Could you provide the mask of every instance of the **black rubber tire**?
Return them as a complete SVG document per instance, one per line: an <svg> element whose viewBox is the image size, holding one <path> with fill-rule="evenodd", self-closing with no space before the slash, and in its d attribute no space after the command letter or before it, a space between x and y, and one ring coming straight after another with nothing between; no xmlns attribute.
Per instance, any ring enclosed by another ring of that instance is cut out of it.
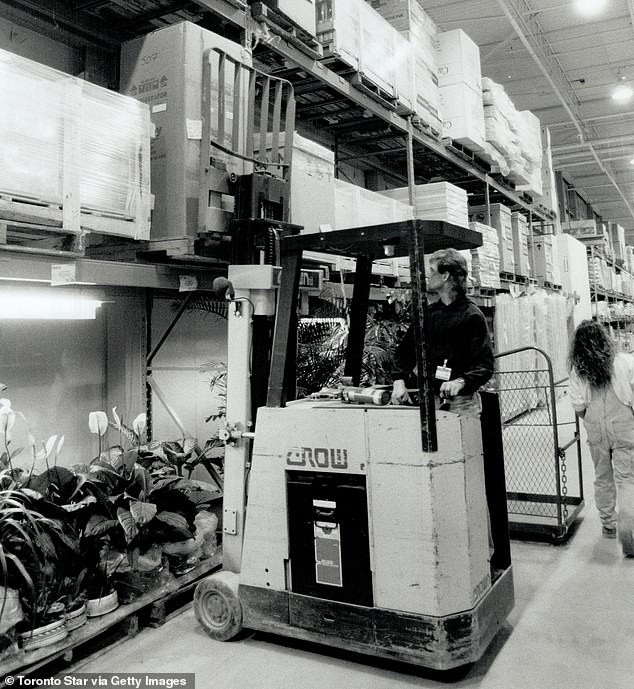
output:
<svg viewBox="0 0 634 689"><path fill-rule="evenodd" d="M201 625L212 638L219 641L226 641L235 637L242 630L242 607L237 592L237 579L235 575L227 577L222 575L231 574L223 572L206 579L199 583L194 594L194 610L196 618Z"/></svg>

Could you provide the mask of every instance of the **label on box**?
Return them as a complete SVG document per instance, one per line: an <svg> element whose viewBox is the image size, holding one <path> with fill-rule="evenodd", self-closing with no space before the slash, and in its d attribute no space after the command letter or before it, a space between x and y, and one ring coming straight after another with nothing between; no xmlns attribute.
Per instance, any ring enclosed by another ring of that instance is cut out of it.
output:
<svg viewBox="0 0 634 689"><path fill-rule="evenodd" d="M202 121L200 120L187 119L186 122L187 138L191 140L202 140Z"/></svg>
<svg viewBox="0 0 634 689"><path fill-rule="evenodd" d="M162 103L152 106L151 112L154 113L152 114L162 112L167 110L167 103Z"/></svg>
<svg viewBox="0 0 634 689"><path fill-rule="evenodd" d="M184 275L179 275L179 292L187 292L196 291L198 287L198 282L196 276Z"/></svg>
<svg viewBox="0 0 634 689"><path fill-rule="evenodd" d="M76 283L76 263L67 263L63 264L51 264L51 286L55 286Z"/></svg>

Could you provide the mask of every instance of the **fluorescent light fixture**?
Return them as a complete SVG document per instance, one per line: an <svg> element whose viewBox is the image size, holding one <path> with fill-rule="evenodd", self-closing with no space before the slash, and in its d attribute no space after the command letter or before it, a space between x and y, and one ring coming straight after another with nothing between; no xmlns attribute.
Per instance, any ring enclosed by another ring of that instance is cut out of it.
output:
<svg viewBox="0 0 634 689"><path fill-rule="evenodd" d="M620 103L626 102L630 100L634 94L634 91L630 85L623 83L619 83L612 89L611 95L612 99Z"/></svg>
<svg viewBox="0 0 634 689"><path fill-rule="evenodd" d="M25 320L87 320L96 318L96 310L103 302L79 293L63 293L49 290L15 289L0 289L0 319Z"/></svg>
<svg viewBox="0 0 634 689"><path fill-rule="evenodd" d="M575 0L575 7L580 14L587 16L593 16L601 12L605 7L607 3L607 0Z"/></svg>

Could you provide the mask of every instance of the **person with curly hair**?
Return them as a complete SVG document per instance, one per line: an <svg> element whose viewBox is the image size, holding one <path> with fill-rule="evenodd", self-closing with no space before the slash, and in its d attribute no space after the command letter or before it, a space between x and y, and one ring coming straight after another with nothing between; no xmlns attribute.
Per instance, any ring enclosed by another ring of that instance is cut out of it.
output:
<svg viewBox="0 0 634 689"><path fill-rule="evenodd" d="M590 320L584 320L577 326L569 353L570 385L570 400L577 415L583 419L589 447L595 470L595 501L602 525L602 535L607 538L616 538L617 532L625 555L634 558L634 357L630 354L617 352L615 344L604 325Z"/></svg>

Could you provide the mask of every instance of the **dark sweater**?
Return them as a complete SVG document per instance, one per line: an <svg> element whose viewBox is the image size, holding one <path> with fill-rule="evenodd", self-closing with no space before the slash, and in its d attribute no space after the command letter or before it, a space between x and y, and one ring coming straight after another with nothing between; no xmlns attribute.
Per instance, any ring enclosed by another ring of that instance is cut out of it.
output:
<svg viewBox="0 0 634 689"><path fill-rule="evenodd" d="M465 395L473 393L490 379L494 371L494 357L489 332L484 315L476 305L466 297L459 297L447 306L440 300L428 306L425 313L425 329L424 336L429 344L430 361L428 362L436 393L443 381L434 378L437 366L442 366L445 359L451 371L451 379L464 378L465 386L460 394ZM414 329L411 325L396 351L394 378L407 381L411 376L416 364Z"/></svg>

